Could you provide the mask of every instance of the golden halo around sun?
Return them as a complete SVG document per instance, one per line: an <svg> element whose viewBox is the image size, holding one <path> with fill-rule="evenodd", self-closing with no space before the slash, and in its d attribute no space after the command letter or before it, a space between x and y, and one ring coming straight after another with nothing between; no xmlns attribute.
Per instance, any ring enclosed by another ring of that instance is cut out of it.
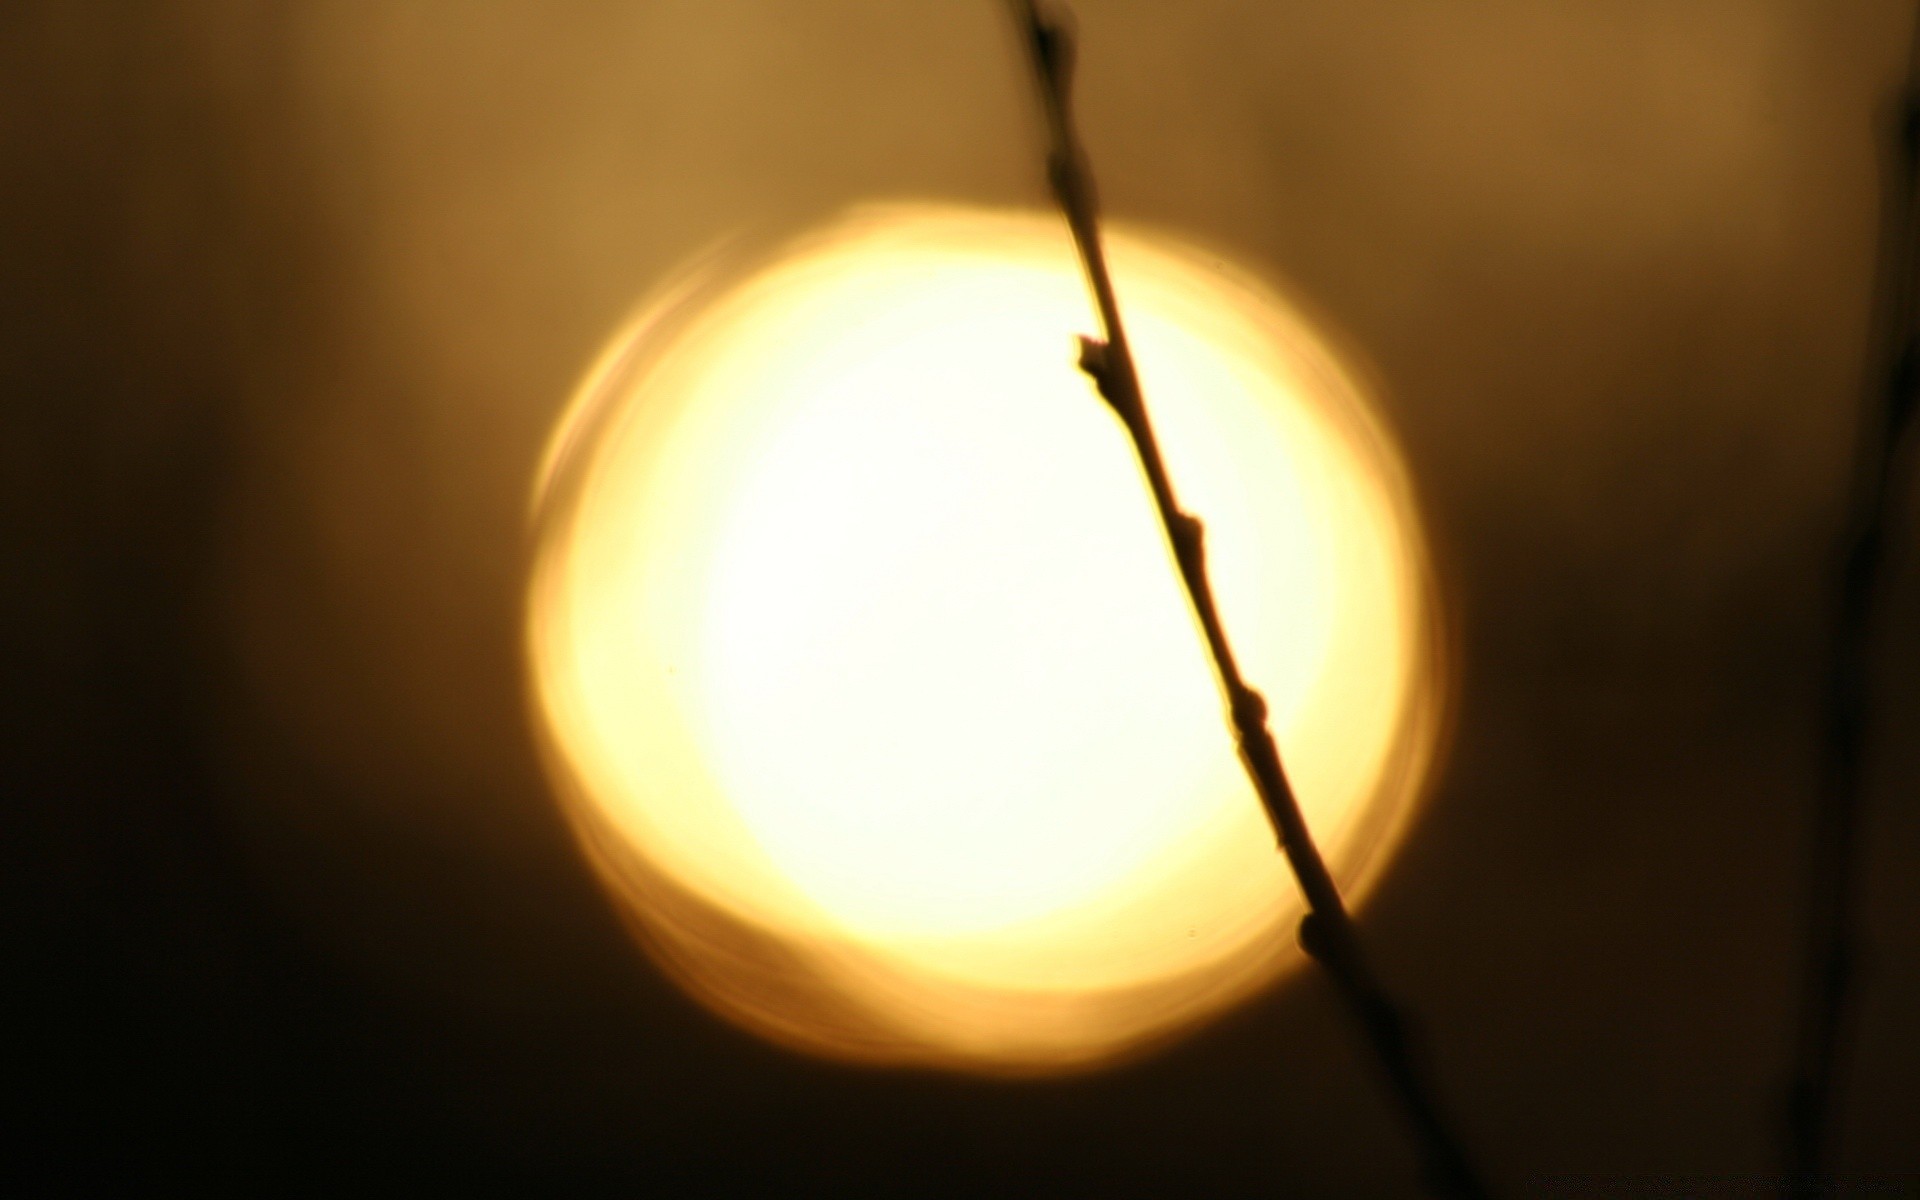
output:
<svg viewBox="0 0 1920 1200"><path fill-rule="evenodd" d="M654 957L715 1010L789 1046L847 1059L1016 1074L1088 1067L1167 1038L1245 997L1296 961L1297 892L1236 754L1202 642L1124 430L1075 367L1074 335L1097 329L1064 228L1040 214L904 204L862 209L727 271L711 263L662 290L607 347L554 435L536 495L538 539L526 628L535 715L569 817L614 895ZM1111 264L1154 424L1182 505L1205 521L1215 596L1247 678L1263 691L1307 820L1350 897L1375 877L1408 819L1433 750L1442 701L1427 558L1401 467L1354 377L1290 305L1210 252L1123 226L1110 234Z"/></svg>

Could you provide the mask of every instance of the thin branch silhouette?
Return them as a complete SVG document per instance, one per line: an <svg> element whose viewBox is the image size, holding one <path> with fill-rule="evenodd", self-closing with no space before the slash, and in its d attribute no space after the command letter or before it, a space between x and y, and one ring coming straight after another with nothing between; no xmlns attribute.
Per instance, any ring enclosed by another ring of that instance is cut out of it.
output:
<svg viewBox="0 0 1920 1200"><path fill-rule="evenodd" d="M1070 96L1073 44L1065 25L1043 16L1033 0L1011 0L1030 50L1050 135L1047 176L1072 233L1102 325L1104 340L1081 336L1079 364L1130 435L1187 592L1204 634L1242 758L1309 909L1298 930L1302 948L1325 969L1368 1039L1419 1145L1428 1185L1442 1195L1467 1198L1486 1195L1473 1167L1445 1119L1412 1045L1405 1019L1374 977L1362 953L1355 926L1302 815L1268 726L1265 699L1243 679L1214 603L1206 567L1203 524L1179 506L1150 423L1102 247L1092 172L1073 125Z"/></svg>
<svg viewBox="0 0 1920 1200"><path fill-rule="evenodd" d="M1902 451L1914 418L1920 379L1920 327L1916 326L1915 286L1920 238L1920 27L1917 20L1895 124L1884 136L1883 201L1872 354L1879 365L1869 368L1839 564L1833 627L1823 696L1820 777L1813 813L1802 1006L1786 1119L1785 1166L1799 1194L1821 1194L1835 1151L1834 1107L1847 1064L1859 962L1857 919L1866 740L1869 729L1871 651L1896 500L1912 459Z"/></svg>

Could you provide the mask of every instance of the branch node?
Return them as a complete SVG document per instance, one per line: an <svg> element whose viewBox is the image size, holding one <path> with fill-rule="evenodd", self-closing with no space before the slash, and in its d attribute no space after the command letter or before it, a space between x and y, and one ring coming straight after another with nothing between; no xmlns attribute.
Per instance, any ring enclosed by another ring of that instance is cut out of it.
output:
<svg viewBox="0 0 1920 1200"><path fill-rule="evenodd" d="M1119 400L1113 377L1113 358L1109 344L1099 339L1081 334L1078 338L1079 352L1077 363L1080 370L1091 379L1102 398L1125 419L1126 414Z"/></svg>
<svg viewBox="0 0 1920 1200"><path fill-rule="evenodd" d="M1298 942L1302 950L1312 959L1323 964L1327 962L1330 950L1325 929L1325 919L1310 911L1300 921L1297 933Z"/></svg>
<svg viewBox="0 0 1920 1200"><path fill-rule="evenodd" d="M1268 707L1261 693L1250 687L1242 687L1232 698L1232 714L1235 724L1243 733L1263 729L1268 715Z"/></svg>
<svg viewBox="0 0 1920 1200"><path fill-rule="evenodd" d="M1204 525L1199 519L1183 512L1174 514L1170 522L1170 533L1181 559L1197 568L1202 564L1204 553ZM1262 702L1259 708L1264 718L1265 706ZM1236 699L1236 710L1240 702Z"/></svg>

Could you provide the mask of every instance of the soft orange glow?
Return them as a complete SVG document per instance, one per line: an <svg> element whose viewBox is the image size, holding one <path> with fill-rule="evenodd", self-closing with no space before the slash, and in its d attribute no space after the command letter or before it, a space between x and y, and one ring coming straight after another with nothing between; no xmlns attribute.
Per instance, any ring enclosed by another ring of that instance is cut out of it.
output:
<svg viewBox="0 0 1920 1200"><path fill-rule="evenodd" d="M869 209L777 253L743 280L696 272L662 294L609 346L555 437L537 494L542 530L528 624L538 714L576 827L657 957L721 1011L787 1043L844 1057L1004 1071L1043 1070L1101 1062L1243 998L1291 961L1297 894L1235 755L1206 656L1123 431L1075 368L1072 335L1095 328L1065 233L1051 217L928 207ZM1350 891L1375 873L1409 811L1431 749L1438 707L1424 554L1396 460L1378 435L1353 380L1286 304L1199 250L1124 230L1112 236L1113 265L1151 410L1182 502L1205 520L1216 595L1249 679L1262 689L1309 821Z"/></svg>

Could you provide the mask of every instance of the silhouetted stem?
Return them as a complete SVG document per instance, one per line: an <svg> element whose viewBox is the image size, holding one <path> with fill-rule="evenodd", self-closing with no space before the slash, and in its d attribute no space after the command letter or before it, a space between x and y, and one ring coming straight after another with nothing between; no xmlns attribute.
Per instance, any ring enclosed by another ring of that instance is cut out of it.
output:
<svg viewBox="0 0 1920 1200"><path fill-rule="evenodd" d="M1048 176L1078 250L1103 328L1104 341L1082 337L1080 364L1130 434L1193 608L1204 634L1242 758L1309 909L1300 927L1301 945L1326 971L1366 1035L1418 1139L1430 1186L1445 1195L1474 1198L1485 1194L1462 1148L1450 1133L1410 1044L1405 1021L1369 970L1348 911L1303 818L1268 726L1265 699L1243 679L1215 607L1206 568L1203 525L1179 506L1150 423L1102 248L1091 172L1073 126L1070 104L1071 42L1063 27L1042 17L1032 0L1014 0L1016 14L1032 51L1050 137Z"/></svg>
<svg viewBox="0 0 1920 1200"><path fill-rule="evenodd" d="M1900 451L1914 414L1920 354L1915 325L1916 224L1920 210L1920 29L1917 25L1907 85L1885 152L1882 234L1873 335L1883 366L1870 371L1844 535L1823 707L1823 741L1809 864L1809 910L1800 1030L1787 1114L1786 1165L1799 1193L1818 1195L1829 1175L1834 1148L1833 1109L1847 1055L1858 960L1856 935L1865 741L1868 730L1870 651L1894 497L1906 462Z"/></svg>

